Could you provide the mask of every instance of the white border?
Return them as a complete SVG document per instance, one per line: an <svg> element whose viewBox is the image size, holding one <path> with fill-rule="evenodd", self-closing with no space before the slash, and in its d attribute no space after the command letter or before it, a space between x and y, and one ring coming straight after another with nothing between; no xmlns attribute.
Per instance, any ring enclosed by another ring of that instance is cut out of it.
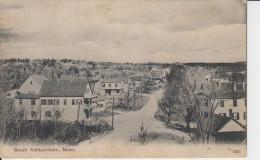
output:
<svg viewBox="0 0 260 160"><path fill-rule="evenodd" d="M248 151L248 155L247 159L260 159L260 122L259 118L260 116L260 70L260 15L260 1L250 1L247 5L248 8L247 13L247 50L248 56L247 54L248 74L248 126Z"/></svg>
<svg viewBox="0 0 260 160"><path fill-rule="evenodd" d="M255 160L260 159L260 118L259 120L260 114L260 1L251 1L247 2L247 12L247 48L248 80L248 135L248 155L246 159ZM197 158L200 160L201 158ZM56 159L59 160L61 159Z"/></svg>

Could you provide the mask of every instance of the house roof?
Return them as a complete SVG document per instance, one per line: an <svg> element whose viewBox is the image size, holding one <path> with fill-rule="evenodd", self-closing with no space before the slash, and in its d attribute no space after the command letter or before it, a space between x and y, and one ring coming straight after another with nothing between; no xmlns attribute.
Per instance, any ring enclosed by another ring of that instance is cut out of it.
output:
<svg viewBox="0 0 260 160"><path fill-rule="evenodd" d="M215 94L215 95L217 99L242 99L247 97L247 93L245 92L226 92L220 91Z"/></svg>
<svg viewBox="0 0 260 160"><path fill-rule="evenodd" d="M47 81L48 79L46 76L42 75L32 75L32 77L41 87L46 79Z"/></svg>
<svg viewBox="0 0 260 160"><path fill-rule="evenodd" d="M19 99L38 99L39 98L37 94L28 94L23 93L19 94L14 98Z"/></svg>
<svg viewBox="0 0 260 160"><path fill-rule="evenodd" d="M105 96L97 96L97 98L93 100L93 102L97 102L104 101L105 100Z"/></svg>
<svg viewBox="0 0 260 160"><path fill-rule="evenodd" d="M212 117L212 124L213 122L212 129L212 133L214 133L214 134L219 132L225 125L231 121L232 121L237 125L240 127L241 127L246 130L246 128L241 124L235 120L230 118L230 117L221 116L216 114L215 113ZM206 125L202 126L205 128L203 129L206 129Z"/></svg>
<svg viewBox="0 0 260 160"><path fill-rule="evenodd" d="M142 76L140 75L134 75L136 76L132 76L131 79L134 81L141 81L142 80Z"/></svg>
<svg viewBox="0 0 260 160"><path fill-rule="evenodd" d="M212 117L212 124L213 122L212 129L212 133L216 133L227 123L231 120L231 118L218 115L214 114ZM204 125L204 128L206 128L206 125Z"/></svg>
<svg viewBox="0 0 260 160"><path fill-rule="evenodd" d="M230 92L234 90L234 84L232 83L222 83L219 88L219 90L226 91L226 92L230 91Z"/></svg>
<svg viewBox="0 0 260 160"><path fill-rule="evenodd" d="M70 80L50 80L44 81L44 82L39 94L40 97L80 97L84 96L85 90L86 92L86 87L89 82L87 79L72 79Z"/></svg>
<svg viewBox="0 0 260 160"><path fill-rule="evenodd" d="M122 81L122 79L120 78L115 78L111 79L103 79L102 78L101 83L121 83Z"/></svg>

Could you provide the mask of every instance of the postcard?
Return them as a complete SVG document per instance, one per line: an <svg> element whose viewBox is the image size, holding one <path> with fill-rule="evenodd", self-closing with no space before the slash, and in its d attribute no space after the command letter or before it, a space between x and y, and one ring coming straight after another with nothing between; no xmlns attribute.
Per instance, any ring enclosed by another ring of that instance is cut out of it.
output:
<svg viewBox="0 0 260 160"><path fill-rule="evenodd" d="M239 158L247 156L247 77L246 44L246 2L241 0L89 0L9 0L0 2L0 141L0 157L5 158L206 158L210 157L221 158Z"/></svg>

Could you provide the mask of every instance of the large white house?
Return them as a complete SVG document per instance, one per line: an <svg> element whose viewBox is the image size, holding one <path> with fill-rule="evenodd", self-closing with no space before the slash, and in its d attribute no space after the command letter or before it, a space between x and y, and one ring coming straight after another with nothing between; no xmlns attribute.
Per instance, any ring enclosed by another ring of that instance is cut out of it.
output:
<svg viewBox="0 0 260 160"><path fill-rule="evenodd" d="M16 111L22 113L24 119L32 120L36 119L43 120L48 120L71 121L86 121L91 120L93 110L102 110L101 108L105 107L104 101L99 98L94 94L89 81L84 79L73 79L71 80L45 80L40 90L39 95L35 94L19 94L16 98L15 105Z"/></svg>
<svg viewBox="0 0 260 160"><path fill-rule="evenodd" d="M247 122L247 103L246 92L219 92L215 95L210 95L206 97L203 99L204 103L201 107L201 114L203 118L207 119L209 116L211 112L211 108L212 110L210 103L212 104L215 100L214 105L217 106L214 112L214 114L217 114L221 116L233 118L231 119L235 120L240 123L244 126L246 126ZM209 98L209 97L212 97L211 102Z"/></svg>
<svg viewBox="0 0 260 160"><path fill-rule="evenodd" d="M100 95L109 96L121 96L123 92L124 87L123 80L118 78L114 78L116 79L104 79L100 81Z"/></svg>

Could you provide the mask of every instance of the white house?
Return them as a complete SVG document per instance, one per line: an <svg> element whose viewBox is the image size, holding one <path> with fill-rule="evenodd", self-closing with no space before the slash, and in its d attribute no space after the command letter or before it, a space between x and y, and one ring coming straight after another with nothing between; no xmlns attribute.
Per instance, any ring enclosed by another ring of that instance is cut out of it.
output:
<svg viewBox="0 0 260 160"><path fill-rule="evenodd" d="M98 107L100 108L105 107L105 103L103 103L101 99L97 99L97 95L93 95L93 90L90 86L89 80L79 79L74 79L72 80L48 80L44 81L44 82L38 96L36 93L31 95L27 94L21 94L16 97L16 111L24 113L24 119L33 120L33 119L48 120L71 121L91 121L92 113L95 108Z"/></svg>
<svg viewBox="0 0 260 160"><path fill-rule="evenodd" d="M113 96L111 97L121 96L123 92L124 86L123 80L119 78L114 78L116 79L104 79L100 81L100 95L106 96L109 97Z"/></svg>
<svg viewBox="0 0 260 160"><path fill-rule="evenodd" d="M210 98L211 97L215 96L212 100L212 104L214 100L216 102L213 104L217 105L216 109L213 114L217 114L225 117L229 117L237 121L243 125L246 126L247 122L247 102L246 93L244 92L220 92L216 94L218 95L209 95ZM204 100L203 98L204 105L201 106L201 114L205 119L209 117L211 111L210 102L209 98L207 97L206 96Z"/></svg>
<svg viewBox="0 0 260 160"><path fill-rule="evenodd" d="M142 75L133 75L135 76L131 76L131 80L133 83L133 87L140 87L141 85L142 79Z"/></svg>

